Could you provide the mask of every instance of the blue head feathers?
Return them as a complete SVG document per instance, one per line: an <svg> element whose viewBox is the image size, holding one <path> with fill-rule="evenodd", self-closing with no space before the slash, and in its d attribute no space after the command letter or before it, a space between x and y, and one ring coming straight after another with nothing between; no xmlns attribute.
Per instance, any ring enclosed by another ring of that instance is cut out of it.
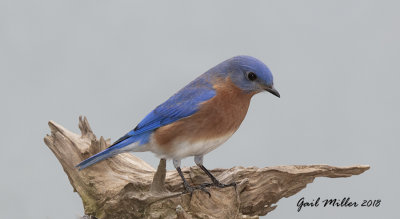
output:
<svg viewBox="0 0 400 219"><path fill-rule="evenodd" d="M280 94L274 89L273 82L273 77L271 72L267 66L262 62L254 57L248 56L237 56L232 58L225 61L211 69L208 73L213 74L217 73L218 77L229 77L233 83L241 89L246 92L256 92L267 91L280 98ZM224 72L219 74L216 72Z"/></svg>

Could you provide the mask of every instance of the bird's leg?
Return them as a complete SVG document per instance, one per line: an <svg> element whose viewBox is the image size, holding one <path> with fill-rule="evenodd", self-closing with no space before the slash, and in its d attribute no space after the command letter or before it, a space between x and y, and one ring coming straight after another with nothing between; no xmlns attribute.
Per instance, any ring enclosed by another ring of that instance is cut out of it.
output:
<svg viewBox="0 0 400 219"><path fill-rule="evenodd" d="M177 170L179 174L182 179L183 183L184 186L186 191L192 193L194 191L194 187L191 187L184 177L180 167L177 167L176 170Z"/></svg>
<svg viewBox="0 0 400 219"><path fill-rule="evenodd" d="M190 186L183 175L182 171L180 167L180 160L175 160L174 158L173 163L174 165L183 182L183 184L185 188L186 192L190 193L192 196L193 191L197 189L201 190L206 193L210 196L212 196L211 195L208 190L207 190L202 186L196 187Z"/></svg>
<svg viewBox="0 0 400 219"><path fill-rule="evenodd" d="M213 185L220 188L223 188L227 187L232 186L236 187L236 183L235 182L228 184L224 184L218 181L203 165L203 157L202 155L200 156L195 156L195 161L196 165L200 167L209 177L212 181L212 184L206 183L207 184L203 184L203 186L209 186Z"/></svg>
<svg viewBox="0 0 400 219"><path fill-rule="evenodd" d="M211 184L217 187L222 188L223 188L227 187L232 186L236 187L236 182L233 182L229 184L224 184L218 181L203 165L198 165L209 177L212 181L213 183Z"/></svg>

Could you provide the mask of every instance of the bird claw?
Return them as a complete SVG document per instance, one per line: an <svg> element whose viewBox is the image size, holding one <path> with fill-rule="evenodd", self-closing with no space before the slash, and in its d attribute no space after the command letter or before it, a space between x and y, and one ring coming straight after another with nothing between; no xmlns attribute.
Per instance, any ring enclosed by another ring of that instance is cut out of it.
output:
<svg viewBox="0 0 400 219"><path fill-rule="evenodd" d="M207 187L200 186L197 188L204 192L208 194L209 197L211 197L211 196L210 192L205 188Z"/></svg>
<svg viewBox="0 0 400 219"><path fill-rule="evenodd" d="M233 182L228 184L224 184L218 181L215 182L211 183L207 183L201 184L201 186L208 187L214 186L220 188L224 188L232 186L235 187L236 190L237 183L235 182Z"/></svg>
<svg viewBox="0 0 400 219"><path fill-rule="evenodd" d="M204 183L199 186L207 187L210 187L214 185L213 183Z"/></svg>
<svg viewBox="0 0 400 219"><path fill-rule="evenodd" d="M200 190L208 194L210 198L211 196L210 192L205 188L207 187L202 185L198 186L193 186L185 185L185 192L183 193L190 193L191 197L193 193L196 190Z"/></svg>
<svg viewBox="0 0 400 219"><path fill-rule="evenodd" d="M185 193L190 193L191 197L195 190L200 190L208 194L209 197L211 197L211 193L205 188L213 186L220 188L224 188L232 186L234 186L236 190L237 183L235 182L234 182L227 184L220 183L219 181L215 181L217 182L209 183L205 183L198 186L191 186L187 184L184 184L185 190L184 194Z"/></svg>
<svg viewBox="0 0 400 219"><path fill-rule="evenodd" d="M236 184L237 186L236 182L233 182L229 184L224 184L219 182L215 182L213 185L219 188L224 188L232 186L235 187L236 190Z"/></svg>

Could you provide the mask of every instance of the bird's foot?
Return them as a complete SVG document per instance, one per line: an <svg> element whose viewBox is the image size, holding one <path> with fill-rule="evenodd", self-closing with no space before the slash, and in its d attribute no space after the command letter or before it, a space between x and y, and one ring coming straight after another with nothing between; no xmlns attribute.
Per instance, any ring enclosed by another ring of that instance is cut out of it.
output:
<svg viewBox="0 0 400 219"><path fill-rule="evenodd" d="M210 198L211 196L210 192L205 188L207 187L202 185L198 186L191 186L187 184L184 184L185 189L185 193L190 193L191 196L195 190L200 190L208 194L209 196Z"/></svg>
<svg viewBox="0 0 400 219"><path fill-rule="evenodd" d="M235 187L235 190L237 185L236 182L228 183L230 184L225 184L218 182L219 183L214 183L214 187L215 186L219 188L231 187L231 186Z"/></svg>
<svg viewBox="0 0 400 219"><path fill-rule="evenodd" d="M220 188L224 188L232 186L236 188L237 183L235 182L230 183L228 184L224 184L216 180L217 181L215 181L212 183L205 183L200 186L208 187L213 186Z"/></svg>

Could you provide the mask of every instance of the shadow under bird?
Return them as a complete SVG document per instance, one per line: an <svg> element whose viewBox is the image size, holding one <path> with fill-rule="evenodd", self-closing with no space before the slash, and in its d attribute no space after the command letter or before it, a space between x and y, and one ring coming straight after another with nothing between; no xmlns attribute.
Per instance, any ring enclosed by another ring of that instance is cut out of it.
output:
<svg viewBox="0 0 400 219"><path fill-rule="evenodd" d="M225 187L236 184L221 184L203 165L203 159L204 155L215 149L229 139L239 127L247 112L252 96L263 91L267 91L280 98L279 92L274 88L273 77L270 70L264 63L253 57L247 56L236 56L217 65L198 77L152 111L133 129L119 139L106 149L81 162L76 166L81 170L119 153L130 152L138 152L151 151L161 158L172 159L175 167L182 179L186 191L191 193L196 189L200 189L208 193L203 187L207 186ZM182 158L194 156L194 161L211 179L213 183L199 186L190 186L184 177L180 167Z"/></svg>

